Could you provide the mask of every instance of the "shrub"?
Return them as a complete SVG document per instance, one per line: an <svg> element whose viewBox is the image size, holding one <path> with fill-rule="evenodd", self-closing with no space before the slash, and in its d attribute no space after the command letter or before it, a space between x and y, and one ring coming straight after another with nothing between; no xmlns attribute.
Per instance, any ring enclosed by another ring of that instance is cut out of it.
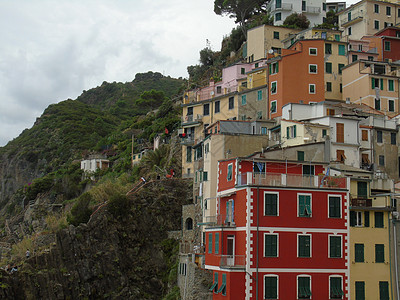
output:
<svg viewBox="0 0 400 300"><path fill-rule="evenodd" d="M124 216L128 214L130 208L129 201L125 195L121 194L116 194L112 195L108 203L108 211L116 218L118 218Z"/></svg>
<svg viewBox="0 0 400 300"><path fill-rule="evenodd" d="M92 198L91 194L87 193L84 193L79 197L74 205L71 210L70 214L67 215L67 219L68 223L77 226L81 223L87 223L89 219L92 212L92 211L89 207L90 201L91 203Z"/></svg>

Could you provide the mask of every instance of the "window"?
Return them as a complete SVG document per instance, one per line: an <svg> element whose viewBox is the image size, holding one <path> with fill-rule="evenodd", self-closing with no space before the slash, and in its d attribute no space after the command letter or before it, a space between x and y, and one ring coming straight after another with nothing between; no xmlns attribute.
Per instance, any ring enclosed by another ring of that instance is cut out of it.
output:
<svg viewBox="0 0 400 300"><path fill-rule="evenodd" d="M309 64L309 73L312 74L317 74L317 65L313 64Z"/></svg>
<svg viewBox="0 0 400 300"><path fill-rule="evenodd" d="M338 73L341 74L342 74L342 70L344 66L344 64L338 64Z"/></svg>
<svg viewBox="0 0 400 300"><path fill-rule="evenodd" d="M217 92L219 95L222 91L222 87L221 86L217 86Z"/></svg>
<svg viewBox="0 0 400 300"><path fill-rule="evenodd" d="M258 90L260 91L257 91L257 99L258 101L262 100L262 90Z"/></svg>
<svg viewBox="0 0 400 300"><path fill-rule="evenodd" d="M329 109L328 107L326 114L330 116L331 116L335 115L335 110L333 109Z"/></svg>
<svg viewBox="0 0 400 300"><path fill-rule="evenodd" d="M214 248L215 254L218 254L219 252L219 233L215 233L215 239Z"/></svg>
<svg viewBox="0 0 400 300"><path fill-rule="evenodd" d="M311 257L311 236L309 235L298 235L298 257L304 257L306 258Z"/></svg>
<svg viewBox="0 0 400 300"><path fill-rule="evenodd" d="M309 84L309 94L315 94L316 93L316 89L315 84Z"/></svg>
<svg viewBox="0 0 400 300"><path fill-rule="evenodd" d="M380 100L380 99L375 98L375 108L376 110L380 110L381 109Z"/></svg>
<svg viewBox="0 0 400 300"><path fill-rule="evenodd" d="M342 256L342 237L340 236L329 236L329 257L332 258L341 258Z"/></svg>
<svg viewBox="0 0 400 300"><path fill-rule="evenodd" d="M262 111L257 111L257 119L261 120L262 118Z"/></svg>
<svg viewBox="0 0 400 300"><path fill-rule="evenodd" d="M328 43L325 43L325 54L332 54L332 44Z"/></svg>
<svg viewBox="0 0 400 300"><path fill-rule="evenodd" d="M205 104L203 106L203 115L205 116L209 115L209 107L210 107L209 103Z"/></svg>
<svg viewBox="0 0 400 300"><path fill-rule="evenodd" d="M311 55L316 56L317 54L317 48L309 48L309 55Z"/></svg>
<svg viewBox="0 0 400 300"><path fill-rule="evenodd" d="M298 216L301 217L311 217L312 212L311 209L311 196L309 195L298 195Z"/></svg>
<svg viewBox="0 0 400 300"><path fill-rule="evenodd" d="M245 68L241 68L241 74L244 75L245 73Z"/></svg>
<svg viewBox="0 0 400 300"><path fill-rule="evenodd" d="M341 94L342 92L342 83L339 84L339 90Z"/></svg>
<svg viewBox="0 0 400 300"><path fill-rule="evenodd" d="M326 85L326 90L327 92L331 92L332 90L332 83L331 82L327 82Z"/></svg>
<svg viewBox="0 0 400 300"><path fill-rule="evenodd" d="M395 107L394 107L395 105L394 100L388 100L388 109L390 112L394 112L395 111Z"/></svg>
<svg viewBox="0 0 400 300"><path fill-rule="evenodd" d="M209 290L215 292L213 293L218 293L218 274L216 271L214 274L214 282L212 286L211 286Z"/></svg>
<svg viewBox="0 0 400 300"><path fill-rule="evenodd" d="M375 244L375 262L378 263L383 263L385 262L384 249L384 244Z"/></svg>
<svg viewBox="0 0 400 300"><path fill-rule="evenodd" d="M259 67L259 63L255 63L255 68L258 68Z"/></svg>
<svg viewBox="0 0 400 300"><path fill-rule="evenodd" d="M383 79L373 78L371 78L372 88L372 89L379 88L382 90L383 90Z"/></svg>
<svg viewBox="0 0 400 300"><path fill-rule="evenodd" d="M368 130L361 130L362 136L362 141L368 141Z"/></svg>
<svg viewBox="0 0 400 300"><path fill-rule="evenodd" d="M360 198L367 198L368 196L368 189L367 182L363 181L358 181L357 184L357 197Z"/></svg>
<svg viewBox="0 0 400 300"><path fill-rule="evenodd" d="M233 176L233 165L231 164L228 165L227 177L227 181L231 181Z"/></svg>
<svg viewBox="0 0 400 300"><path fill-rule="evenodd" d="M380 300L389 300L389 285L387 281L379 281L379 290Z"/></svg>
<svg viewBox="0 0 400 300"><path fill-rule="evenodd" d="M228 101L229 101L228 107L230 110L234 108L234 97L230 97Z"/></svg>
<svg viewBox="0 0 400 300"><path fill-rule="evenodd" d="M272 276L266 275L264 278L264 299L278 299L278 277L276 276Z"/></svg>
<svg viewBox="0 0 400 300"><path fill-rule="evenodd" d="M354 62L358 60L358 55L352 55L352 62Z"/></svg>
<svg viewBox="0 0 400 300"><path fill-rule="evenodd" d="M379 131L378 129L377 134L377 141L378 143L382 143L383 141L383 136L382 131Z"/></svg>
<svg viewBox="0 0 400 300"><path fill-rule="evenodd" d="M277 256L278 251L277 250L277 246L278 236L275 234L264 234L264 257L277 257L278 255Z"/></svg>
<svg viewBox="0 0 400 300"><path fill-rule="evenodd" d="M396 133L391 133L391 143L392 145L396 145Z"/></svg>
<svg viewBox="0 0 400 300"><path fill-rule="evenodd" d="M271 82L271 94L276 94L277 92L277 82L275 81L273 82Z"/></svg>
<svg viewBox="0 0 400 300"><path fill-rule="evenodd" d="M187 110L187 115L190 116L188 115L193 115L193 107L188 107Z"/></svg>
<svg viewBox="0 0 400 300"><path fill-rule="evenodd" d="M271 113L276 113L277 111L277 101L275 100L271 102Z"/></svg>
<svg viewBox="0 0 400 300"><path fill-rule="evenodd" d="M300 161L304 161L304 153L305 155L304 151L297 151L297 160Z"/></svg>
<svg viewBox="0 0 400 300"><path fill-rule="evenodd" d="M242 105L245 105L247 102L247 95L242 95L241 97L241 101Z"/></svg>
<svg viewBox="0 0 400 300"><path fill-rule="evenodd" d="M302 11L306 11L306 1L303 0L302 3Z"/></svg>
<svg viewBox="0 0 400 300"><path fill-rule="evenodd" d="M361 281L356 281L355 284L355 300L365 300L365 282Z"/></svg>
<svg viewBox="0 0 400 300"><path fill-rule="evenodd" d="M192 148L189 146L188 145L186 149L186 153L187 157L186 158L187 162L191 162L192 160Z"/></svg>
<svg viewBox="0 0 400 300"><path fill-rule="evenodd" d="M215 105L214 110L215 113L219 113L220 111L220 101L215 101Z"/></svg>
<svg viewBox="0 0 400 300"><path fill-rule="evenodd" d="M278 41L280 37L279 36L279 32L275 31L273 33L273 37L274 39L278 39Z"/></svg>
<svg viewBox="0 0 400 300"><path fill-rule="evenodd" d="M278 214L278 194L276 193L265 193L264 196L264 215L267 216L277 216Z"/></svg>
<svg viewBox="0 0 400 300"><path fill-rule="evenodd" d="M350 36L352 33L352 29L350 26L348 29L348 35Z"/></svg>
<svg viewBox="0 0 400 300"><path fill-rule="evenodd" d="M279 62L273 62L275 63L271 63L269 66L269 74L275 74L279 72Z"/></svg>
<svg viewBox="0 0 400 300"><path fill-rule="evenodd" d="M363 51L363 45L361 44L358 45L358 50L361 51Z"/></svg>
<svg viewBox="0 0 400 300"><path fill-rule="evenodd" d="M383 212L374 212L375 226L375 228L384 228L384 217Z"/></svg>
<svg viewBox="0 0 400 300"><path fill-rule="evenodd" d="M323 3L323 11L326 11L326 3Z"/></svg>
<svg viewBox="0 0 400 300"><path fill-rule="evenodd" d="M341 200L340 196L330 196L328 197L329 205L329 217L332 218L340 218L341 216Z"/></svg>
<svg viewBox="0 0 400 300"><path fill-rule="evenodd" d="M390 41L384 41L384 50L387 51L391 51L391 45Z"/></svg>
<svg viewBox="0 0 400 300"><path fill-rule="evenodd" d="M337 156L336 160L339 162L345 162L346 157L345 154L344 150L336 150L336 156Z"/></svg>
<svg viewBox="0 0 400 300"><path fill-rule="evenodd" d="M346 55L345 46L346 45L338 45L338 54L341 55Z"/></svg>
<svg viewBox="0 0 400 300"><path fill-rule="evenodd" d="M328 130L324 129L322 131L322 137L328 136L327 135L327 131Z"/></svg>
<svg viewBox="0 0 400 300"><path fill-rule="evenodd" d="M266 127L262 127L261 130L261 134L265 135L266 133L267 135L267 128Z"/></svg>
<svg viewBox="0 0 400 300"><path fill-rule="evenodd" d="M374 29L380 30L379 29L379 20L374 20Z"/></svg>
<svg viewBox="0 0 400 300"><path fill-rule="evenodd" d="M314 166L312 165L303 165L303 175L306 176L314 176L315 174Z"/></svg>
<svg viewBox="0 0 400 300"><path fill-rule="evenodd" d="M311 277L307 276L308 277L302 276L300 276L299 275L297 285L298 283L298 289L297 291L298 295L298 299L311 299Z"/></svg>
<svg viewBox="0 0 400 300"><path fill-rule="evenodd" d="M379 13L379 5L378 4L374 4L374 13Z"/></svg>
<svg viewBox="0 0 400 300"><path fill-rule="evenodd" d="M368 61L373 61L373 56L368 56Z"/></svg>
<svg viewBox="0 0 400 300"><path fill-rule="evenodd" d="M351 21L351 11L349 11L347 15L348 22L349 21Z"/></svg>
<svg viewBox="0 0 400 300"><path fill-rule="evenodd" d="M295 138L297 134L296 125L292 125L294 126L288 126L286 129L287 139L294 138Z"/></svg>
<svg viewBox="0 0 400 300"><path fill-rule="evenodd" d="M330 62L326 62L325 65L325 72L331 74L332 72L332 63Z"/></svg>
<svg viewBox="0 0 400 300"><path fill-rule="evenodd" d="M386 8L386 15L389 16L391 15L391 8L392 7L388 6Z"/></svg>
<svg viewBox="0 0 400 300"><path fill-rule="evenodd" d="M226 275L224 272L222 275L222 282L221 286L218 290L217 293L221 293L224 296L226 296Z"/></svg>
<svg viewBox="0 0 400 300"><path fill-rule="evenodd" d="M211 254L212 252L213 237L212 233L209 233L208 236L208 253Z"/></svg>
<svg viewBox="0 0 400 300"><path fill-rule="evenodd" d="M365 211L364 214L364 227L369 227L369 211Z"/></svg>
<svg viewBox="0 0 400 300"><path fill-rule="evenodd" d="M350 211L350 226L353 227L358 227L362 226L362 216L361 212L355 211Z"/></svg>
<svg viewBox="0 0 400 300"><path fill-rule="evenodd" d="M355 262L364 262L364 244L355 244Z"/></svg>
<svg viewBox="0 0 400 300"><path fill-rule="evenodd" d="M388 80L388 90L390 91L394 91L394 81L392 80Z"/></svg>
<svg viewBox="0 0 400 300"><path fill-rule="evenodd" d="M342 298L344 294L342 287L342 277L330 277L329 281L330 285L330 299L342 299Z"/></svg>
<svg viewBox="0 0 400 300"><path fill-rule="evenodd" d="M336 126L336 142L340 143L344 143L344 123L337 123Z"/></svg>
<svg viewBox="0 0 400 300"><path fill-rule="evenodd" d="M276 13L275 16L275 21L280 21L281 19L281 13Z"/></svg>

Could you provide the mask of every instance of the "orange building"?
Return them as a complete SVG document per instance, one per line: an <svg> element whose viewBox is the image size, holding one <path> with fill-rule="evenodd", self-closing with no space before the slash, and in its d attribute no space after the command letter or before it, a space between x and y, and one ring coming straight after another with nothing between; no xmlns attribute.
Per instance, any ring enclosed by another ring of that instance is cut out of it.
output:
<svg viewBox="0 0 400 300"><path fill-rule="evenodd" d="M323 101L326 99L335 100L342 100L341 87L341 70L347 63L347 43L343 42L322 39L298 40L288 49L282 49L282 55L268 59L269 71L268 83L269 89L268 96L269 118L275 118L282 116L282 106L288 103L304 103L306 104Z"/></svg>

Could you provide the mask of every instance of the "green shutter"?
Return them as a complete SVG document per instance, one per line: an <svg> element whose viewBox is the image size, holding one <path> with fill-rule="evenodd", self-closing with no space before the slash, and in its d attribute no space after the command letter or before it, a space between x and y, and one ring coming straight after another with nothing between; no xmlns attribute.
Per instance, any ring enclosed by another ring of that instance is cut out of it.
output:
<svg viewBox="0 0 400 300"><path fill-rule="evenodd" d="M378 263L383 263L385 262L384 251L384 244L375 244L375 262Z"/></svg>
<svg viewBox="0 0 400 300"><path fill-rule="evenodd" d="M277 257L277 235L270 235L268 234L264 236L265 238L264 244L265 248L265 257Z"/></svg>
<svg viewBox="0 0 400 300"><path fill-rule="evenodd" d="M224 272L222 275L222 282L221 286L218 290L217 293L223 293L221 294L225 296L226 294L226 275Z"/></svg>
<svg viewBox="0 0 400 300"><path fill-rule="evenodd" d="M291 138L290 137L290 129L288 126L286 132L287 130L287 139Z"/></svg>
<svg viewBox="0 0 400 300"><path fill-rule="evenodd" d="M340 210L340 197L329 197L329 217L332 218L340 218L341 215Z"/></svg>
<svg viewBox="0 0 400 300"><path fill-rule="evenodd" d="M329 237L330 241L330 257L333 258L340 258L341 256L341 237L339 236L331 236Z"/></svg>
<svg viewBox="0 0 400 300"><path fill-rule="evenodd" d="M277 299L277 277L265 277L264 281L265 285L265 299Z"/></svg>
<svg viewBox="0 0 400 300"><path fill-rule="evenodd" d="M368 194L367 186L368 188L367 182L359 181L357 183L357 191L358 189L357 196L359 198L367 198Z"/></svg>
<svg viewBox="0 0 400 300"><path fill-rule="evenodd" d="M370 215L369 211L365 211L364 214L364 227L368 227L370 226L369 223L370 223L369 220L369 215Z"/></svg>
<svg viewBox="0 0 400 300"><path fill-rule="evenodd" d="M234 165L230 164L228 166L227 181L231 181L232 179L233 173L232 175L233 171L233 166Z"/></svg>
<svg viewBox="0 0 400 300"><path fill-rule="evenodd" d="M276 62L276 73L280 72L279 71L279 62Z"/></svg>
<svg viewBox="0 0 400 300"><path fill-rule="evenodd" d="M308 299L311 297L310 282L310 278L308 277L298 277L298 295L300 299Z"/></svg>
<svg viewBox="0 0 400 300"><path fill-rule="evenodd" d="M387 281L380 281L379 284L379 288L380 300L389 300L389 285Z"/></svg>
<svg viewBox="0 0 400 300"><path fill-rule="evenodd" d="M365 282L359 281L360 282L355 282L355 299L358 300L365 300Z"/></svg>
<svg viewBox="0 0 400 300"><path fill-rule="evenodd" d="M375 87L375 78L371 78L371 82L372 86L371 84L373 90Z"/></svg>
<svg viewBox="0 0 400 300"><path fill-rule="evenodd" d="M272 74L272 64L269 64L269 74Z"/></svg>
<svg viewBox="0 0 400 300"><path fill-rule="evenodd" d="M356 212L354 211L350 211L350 226L353 227L356 225Z"/></svg>
<svg viewBox="0 0 400 300"><path fill-rule="evenodd" d="M265 213L263 213L267 216L276 216L277 214L277 194L265 194Z"/></svg>
<svg viewBox="0 0 400 300"><path fill-rule="evenodd" d="M299 216L304 217L310 217L311 215L311 197L306 195L299 195Z"/></svg>
<svg viewBox="0 0 400 300"><path fill-rule="evenodd" d="M212 233L209 233L208 236L208 252L209 254L212 253L213 236Z"/></svg>
<svg viewBox="0 0 400 300"><path fill-rule="evenodd" d="M383 80L381 77L380 82L380 88L382 91L384 87L383 84Z"/></svg>
<svg viewBox="0 0 400 300"><path fill-rule="evenodd" d="M388 80L388 90L390 91L394 91L394 81L392 80Z"/></svg>
<svg viewBox="0 0 400 300"><path fill-rule="evenodd" d="M343 45L339 45L339 55L345 55L345 46Z"/></svg>
<svg viewBox="0 0 400 300"><path fill-rule="evenodd" d="M304 161L304 151L297 151L297 160L300 161Z"/></svg>
<svg viewBox="0 0 400 300"><path fill-rule="evenodd" d="M333 299L342 299L342 297L344 294L342 288L342 278L340 277L331 277L330 280L330 298Z"/></svg>
<svg viewBox="0 0 400 300"><path fill-rule="evenodd" d="M298 251L299 253L299 257L310 257L310 252L311 254L310 247L310 236L304 236L300 235L299 238L299 247Z"/></svg>
<svg viewBox="0 0 400 300"><path fill-rule="evenodd" d="M294 130L293 128L294 134L293 134L295 138L297 136L296 131L296 125L293 126Z"/></svg>
<svg viewBox="0 0 400 300"><path fill-rule="evenodd" d="M355 262L364 262L364 244L355 244Z"/></svg>
<svg viewBox="0 0 400 300"><path fill-rule="evenodd" d="M218 254L219 252L219 233L215 233L215 244L214 242L215 246L215 254Z"/></svg>
<svg viewBox="0 0 400 300"><path fill-rule="evenodd" d="M374 213L375 221L375 228L383 228L384 226L384 221L383 212L376 212Z"/></svg>

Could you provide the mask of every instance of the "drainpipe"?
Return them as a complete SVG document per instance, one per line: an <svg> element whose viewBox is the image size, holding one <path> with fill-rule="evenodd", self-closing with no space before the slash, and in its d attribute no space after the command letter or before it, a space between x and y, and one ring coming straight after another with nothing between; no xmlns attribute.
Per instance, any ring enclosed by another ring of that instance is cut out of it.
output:
<svg viewBox="0 0 400 300"><path fill-rule="evenodd" d="M256 220L257 224L256 246L257 247L256 250L256 299L259 299L258 295L259 293L259 184L258 182L257 189L257 216Z"/></svg>
<svg viewBox="0 0 400 300"><path fill-rule="evenodd" d="M396 298L399 299L399 290L398 273L398 265L397 260L398 262L397 255L397 241L396 224L396 220L392 220L393 224L394 243L395 247L394 251L395 267L395 271L396 289ZM392 298L393 300L393 296L392 294ZM393 286L392 289L393 291Z"/></svg>

